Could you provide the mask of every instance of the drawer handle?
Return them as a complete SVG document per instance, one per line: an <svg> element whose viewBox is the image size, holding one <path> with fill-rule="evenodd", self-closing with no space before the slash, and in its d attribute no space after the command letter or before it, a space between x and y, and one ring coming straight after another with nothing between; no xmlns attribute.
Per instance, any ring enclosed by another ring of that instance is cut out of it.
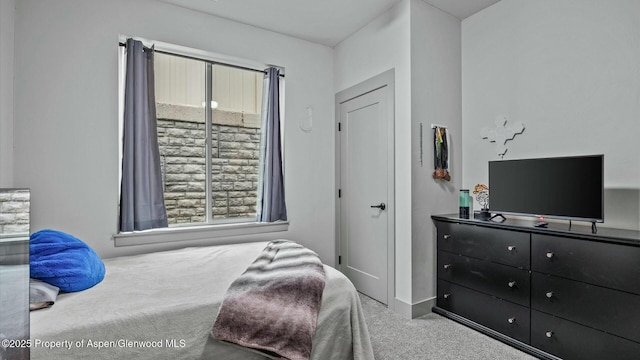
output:
<svg viewBox="0 0 640 360"><path fill-rule="evenodd" d="M443 236L444 240L448 240L451 236L450 234L444 234Z"/></svg>
<svg viewBox="0 0 640 360"><path fill-rule="evenodd" d="M552 337L554 333L551 331L547 331L545 334L547 338L551 338Z"/></svg>
<svg viewBox="0 0 640 360"><path fill-rule="evenodd" d="M443 296L444 299L448 299L451 295L452 294L445 293Z"/></svg>
<svg viewBox="0 0 640 360"><path fill-rule="evenodd" d="M550 291L546 293L546 297L550 299L554 296L554 293L551 291Z"/></svg>
<svg viewBox="0 0 640 360"><path fill-rule="evenodd" d="M547 252L546 255L546 257L550 259L554 257L554 253L552 252Z"/></svg>
<svg viewBox="0 0 640 360"><path fill-rule="evenodd" d="M510 288L514 288L516 285L516 281L510 281L509 283L508 281L508 285Z"/></svg>
<svg viewBox="0 0 640 360"><path fill-rule="evenodd" d="M512 324L516 322L516 318L514 317L512 317L508 319L508 321L511 325Z"/></svg>
<svg viewBox="0 0 640 360"><path fill-rule="evenodd" d="M446 271L447 269L451 268L452 265L450 264L444 264L443 267Z"/></svg>
<svg viewBox="0 0 640 360"><path fill-rule="evenodd" d="M516 246L509 246L507 247L508 251L514 251L516 248Z"/></svg>

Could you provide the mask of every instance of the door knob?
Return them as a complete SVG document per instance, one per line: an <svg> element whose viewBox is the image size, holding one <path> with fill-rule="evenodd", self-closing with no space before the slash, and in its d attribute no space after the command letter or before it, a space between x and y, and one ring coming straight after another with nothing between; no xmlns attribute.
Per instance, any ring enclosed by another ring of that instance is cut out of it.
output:
<svg viewBox="0 0 640 360"><path fill-rule="evenodd" d="M385 211L386 207L385 203L381 203L378 205L372 205L371 208L378 208Z"/></svg>

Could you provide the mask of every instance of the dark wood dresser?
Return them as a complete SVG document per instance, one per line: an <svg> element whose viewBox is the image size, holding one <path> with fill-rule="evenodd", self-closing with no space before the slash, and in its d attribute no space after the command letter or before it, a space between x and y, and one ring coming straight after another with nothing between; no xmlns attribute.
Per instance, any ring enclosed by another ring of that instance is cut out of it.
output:
<svg viewBox="0 0 640 360"><path fill-rule="evenodd" d="M549 224L549 228L536 228L534 220L507 220L501 223L471 219L462 219L455 215L431 216L437 228L437 301L433 311L464 324L538 357L548 359L640 359L640 231L601 228L594 234L589 226L569 225L568 221Z"/></svg>

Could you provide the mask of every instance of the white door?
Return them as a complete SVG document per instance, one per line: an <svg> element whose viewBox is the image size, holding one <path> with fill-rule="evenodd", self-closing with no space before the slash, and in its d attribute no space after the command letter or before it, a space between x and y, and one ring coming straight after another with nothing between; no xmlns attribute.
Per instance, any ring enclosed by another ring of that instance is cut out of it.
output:
<svg viewBox="0 0 640 360"><path fill-rule="evenodd" d="M376 90L369 92L340 104L340 212L340 250L342 270L354 284L357 290L385 304L388 304L388 258L388 196L387 192L388 174L388 99L387 92L389 88L385 86Z"/></svg>

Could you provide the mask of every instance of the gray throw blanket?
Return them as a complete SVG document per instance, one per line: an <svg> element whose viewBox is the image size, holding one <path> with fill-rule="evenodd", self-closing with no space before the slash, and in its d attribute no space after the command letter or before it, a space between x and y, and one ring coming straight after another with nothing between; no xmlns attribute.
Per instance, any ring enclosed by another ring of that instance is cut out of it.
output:
<svg viewBox="0 0 640 360"><path fill-rule="evenodd" d="M325 275L322 263L316 253L298 244L284 240L277 240L269 243L263 251L247 270L232 283L226 293L212 331L213 337L219 340L226 341L260 351L265 354L294 360L310 358L313 336L316 330L317 316L320 308L325 282Z"/></svg>

